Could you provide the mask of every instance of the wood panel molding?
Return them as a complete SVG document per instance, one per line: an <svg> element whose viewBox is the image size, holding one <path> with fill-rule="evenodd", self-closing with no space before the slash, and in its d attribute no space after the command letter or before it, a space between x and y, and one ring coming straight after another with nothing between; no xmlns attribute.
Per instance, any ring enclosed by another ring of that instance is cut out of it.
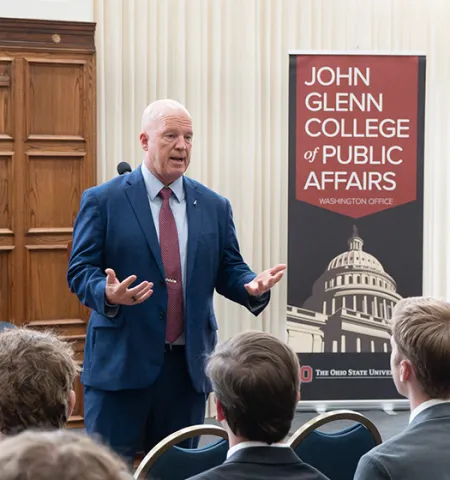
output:
<svg viewBox="0 0 450 480"><path fill-rule="evenodd" d="M74 135L53 135L35 134L31 134L27 136L27 140L34 141L51 141L56 142L54 141L67 142L85 142L84 136Z"/></svg>
<svg viewBox="0 0 450 480"><path fill-rule="evenodd" d="M36 321L32 321L27 323L28 326L34 328L50 329L60 327L65 329L69 328L83 328L86 326L86 322L80 318L63 318L65 319L44 320Z"/></svg>
<svg viewBox="0 0 450 480"><path fill-rule="evenodd" d="M43 245L25 245L26 249L31 251L36 250L67 250L67 245L65 244L47 244Z"/></svg>
<svg viewBox="0 0 450 480"><path fill-rule="evenodd" d="M0 321L12 322L11 321L13 310L13 302L14 288L12 272L12 251L14 247L0 247Z"/></svg>
<svg viewBox="0 0 450 480"><path fill-rule="evenodd" d="M35 235L50 234L72 234L74 228L70 227L63 227L61 228L33 228L29 229L27 233L30 234ZM0 235L1 233L1 228L0 230Z"/></svg>
<svg viewBox="0 0 450 480"><path fill-rule="evenodd" d="M29 150L24 154L31 157L60 157L82 157L86 156L86 152L78 151L65 151L55 150L51 151L41 150ZM0 158L4 156L3 152L0 152ZM45 139L54 139L54 136L50 136L50 137ZM57 139L60 140L60 138Z"/></svg>
<svg viewBox="0 0 450 480"><path fill-rule="evenodd" d="M96 76L94 39L95 23L89 23L0 18L0 320L37 329L52 330L74 346L77 361L81 366L89 311L69 289L66 277L74 221L78 212L82 191L96 184ZM77 394L77 406L69 422L69 426L83 426L83 389L78 377L73 384Z"/></svg>
<svg viewBox="0 0 450 480"><path fill-rule="evenodd" d="M0 47L18 49L54 51L80 51L88 53L95 53L95 44L94 37L96 24L89 22L75 22L44 20L22 19L0 18Z"/></svg>
<svg viewBox="0 0 450 480"><path fill-rule="evenodd" d="M26 106L26 135L29 140L46 139L54 139L85 140L85 108L86 88L88 72L87 67L91 65L82 59L63 59L25 58L25 97L24 102ZM64 108L61 108L60 102L64 102ZM46 110L45 116L41 113Z"/></svg>
<svg viewBox="0 0 450 480"><path fill-rule="evenodd" d="M13 191L14 187L13 176L13 161L14 153L10 151L0 151L0 236L14 234L13 227L13 197L14 193Z"/></svg>
<svg viewBox="0 0 450 480"><path fill-rule="evenodd" d="M7 112L11 112L15 107L11 87L14 68L14 59L8 56L0 55L0 76L1 80L0 89L0 110ZM14 133L14 123L15 119L14 116L5 114L0 117L0 139L3 141L10 141L14 138L12 136Z"/></svg>

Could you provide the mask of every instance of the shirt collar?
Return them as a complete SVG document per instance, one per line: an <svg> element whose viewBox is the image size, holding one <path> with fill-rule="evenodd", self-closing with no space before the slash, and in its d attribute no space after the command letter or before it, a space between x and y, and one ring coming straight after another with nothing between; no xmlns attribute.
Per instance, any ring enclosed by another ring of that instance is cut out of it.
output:
<svg viewBox="0 0 450 480"><path fill-rule="evenodd" d="M289 447L289 445L285 443L275 443L269 444L264 442L256 441L246 441L244 442L238 443L228 450L227 455L227 459L236 452L245 448L254 447Z"/></svg>
<svg viewBox="0 0 450 480"><path fill-rule="evenodd" d="M151 202L158 196L160 190L166 186L155 176L150 171L144 164L141 165L141 169L148 196ZM185 196L183 181L183 177L181 176L176 180L169 185L175 196L177 198L178 202L182 202L184 200Z"/></svg>
<svg viewBox="0 0 450 480"><path fill-rule="evenodd" d="M432 399L422 403L419 405L411 412L409 422L410 423L412 422L414 418L416 418L418 414L429 408L434 406L437 405L445 403L450 403L450 399Z"/></svg>

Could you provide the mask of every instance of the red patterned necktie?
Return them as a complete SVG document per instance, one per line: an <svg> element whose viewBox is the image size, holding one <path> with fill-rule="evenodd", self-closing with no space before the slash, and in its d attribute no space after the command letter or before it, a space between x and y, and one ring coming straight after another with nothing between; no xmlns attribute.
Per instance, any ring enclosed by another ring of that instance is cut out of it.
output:
<svg viewBox="0 0 450 480"><path fill-rule="evenodd" d="M163 201L159 217L159 232L160 246L166 279L166 283L168 295L168 304L166 318L166 339L169 343L173 343L184 331L182 274L180 256L178 234L176 225L169 201L173 192L170 188L164 187L159 193Z"/></svg>

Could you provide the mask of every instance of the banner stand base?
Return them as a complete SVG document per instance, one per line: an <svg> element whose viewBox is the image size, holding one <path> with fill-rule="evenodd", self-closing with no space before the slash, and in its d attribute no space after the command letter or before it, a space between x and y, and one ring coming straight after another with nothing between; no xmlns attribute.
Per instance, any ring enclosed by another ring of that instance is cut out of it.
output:
<svg viewBox="0 0 450 480"><path fill-rule="evenodd" d="M349 400L309 401L301 401L297 404L296 411L314 411L320 414L334 410L348 409L357 411L372 410L381 410L390 415L395 415L397 411L407 411L410 409L408 399L387 400Z"/></svg>

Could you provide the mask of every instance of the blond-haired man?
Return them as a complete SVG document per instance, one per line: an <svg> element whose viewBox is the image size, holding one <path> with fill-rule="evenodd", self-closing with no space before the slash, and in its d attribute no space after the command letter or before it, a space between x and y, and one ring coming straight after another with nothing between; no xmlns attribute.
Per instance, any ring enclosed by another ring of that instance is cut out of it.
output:
<svg viewBox="0 0 450 480"><path fill-rule="evenodd" d="M72 387L79 370L74 358L74 352L69 344L59 339L52 333L35 331L21 328L4 330L0 335L0 433L6 435L19 432L28 428L36 428L51 429L64 427L75 406L76 397Z"/></svg>
<svg viewBox="0 0 450 480"><path fill-rule="evenodd" d="M450 474L450 457L447 453L450 447L450 303L429 297L415 297L404 299L398 303L393 312L391 341L392 345L391 364L393 379L398 392L409 399L411 412L409 425L404 431L365 455L360 461L355 476L356 480L404 479L411 480L441 480L448 479Z"/></svg>

